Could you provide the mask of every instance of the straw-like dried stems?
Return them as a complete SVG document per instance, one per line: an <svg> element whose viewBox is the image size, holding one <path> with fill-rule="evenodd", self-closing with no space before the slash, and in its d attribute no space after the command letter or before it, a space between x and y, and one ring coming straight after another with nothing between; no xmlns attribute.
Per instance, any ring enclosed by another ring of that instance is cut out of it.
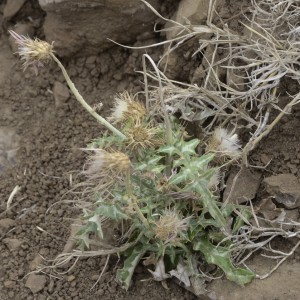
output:
<svg viewBox="0 0 300 300"><path fill-rule="evenodd" d="M245 22L241 23L244 28L242 33L233 32L225 23L222 28L213 24L215 1L211 0L206 25L179 24L171 20L167 21L172 25L167 30L176 32L175 38L162 42L169 45L158 66L167 61L166 56L192 38L198 39L199 45L194 54L201 53L203 57L202 62L203 81L196 80L194 84L187 84L168 79L163 72L159 73L147 72L146 76L154 82L159 82L160 88L153 86L147 87L149 91L147 102L152 114L164 115L159 100L162 88L166 106L169 113L180 112L182 118L189 121L200 121L205 132L209 134L215 125L241 127L245 127L248 131L252 131L252 137L245 149L243 162L247 165L247 155L273 128L285 114L289 113L292 107L298 103L298 95L289 95L289 104L282 110L278 107L279 95L278 89L283 80L291 79L299 83L300 31L297 21L300 14L300 9L298 1L257 1L253 0L251 4L252 20L245 18ZM276 110L280 112L272 123L270 123L270 114ZM149 3L143 1L156 15L165 20ZM225 75L225 79L219 76L220 72ZM220 49L224 53L221 55L217 54ZM163 43L149 45L153 47Z"/></svg>

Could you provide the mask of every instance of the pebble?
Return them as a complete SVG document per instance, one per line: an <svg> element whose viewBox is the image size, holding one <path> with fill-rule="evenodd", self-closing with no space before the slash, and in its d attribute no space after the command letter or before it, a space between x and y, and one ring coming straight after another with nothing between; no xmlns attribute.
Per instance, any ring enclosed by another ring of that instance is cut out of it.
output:
<svg viewBox="0 0 300 300"><path fill-rule="evenodd" d="M4 282L4 286L9 289L12 288L14 288L16 284L15 282L16 281L8 280Z"/></svg>
<svg viewBox="0 0 300 300"><path fill-rule="evenodd" d="M15 15L18 13L18 12L22 7L26 0L8 0L10 1L6 1L6 4L3 11L3 17L6 19L10 19Z"/></svg>
<svg viewBox="0 0 300 300"><path fill-rule="evenodd" d="M36 269L38 266L42 261L42 259L41 255L37 254L31 262L30 261L29 268L31 271L36 270Z"/></svg>
<svg viewBox="0 0 300 300"><path fill-rule="evenodd" d="M44 289L45 285L46 285L46 281L47 281L45 276L43 275L30 274L26 282L25 286L29 288L32 292L33 293L35 294Z"/></svg>
<svg viewBox="0 0 300 300"><path fill-rule="evenodd" d="M7 233L8 230L14 226L15 226L15 221L11 219L7 218L0 220L0 234L1 236Z"/></svg>
<svg viewBox="0 0 300 300"><path fill-rule="evenodd" d="M51 295L53 293L54 289L54 287L55 283L53 279L51 277L50 282L48 287L48 291Z"/></svg>
<svg viewBox="0 0 300 300"><path fill-rule="evenodd" d="M69 275L67 278L68 283L69 282L73 282L71 281L75 280L76 277L73 275Z"/></svg>
<svg viewBox="0 0 300 300"><path fill-rule="evenodd" d="M17 239L5 238L3 241L9 249L11 251L13 251L20 247L23 242L23 241Z"/></svg>
<svg viewBox="0 0 300 300"><path fill-rule="evenodd" d="M288 174L280 174L275 176L271 176L264 179L264 182L266 186L268 193L275 197L275 200L286 208L288 209L292 209L300 207L300 185L297 177L292 174L286 173Z"/></svg>
<svg viewBox="0 0 300 300"><path fill-rule="evenodd" d="M255 198L257 192L260 184L261 174L258 172L252 172L248 169L243 169L245 170L241 170L237 178L236 179L237 171L231 173L226 183L226 186L223 197L224 202L230 196L229 202L236 204L241 204L246 202ZM234 183L235 180L235 185ZM233 191L232 189L233 186Z"/></svg>

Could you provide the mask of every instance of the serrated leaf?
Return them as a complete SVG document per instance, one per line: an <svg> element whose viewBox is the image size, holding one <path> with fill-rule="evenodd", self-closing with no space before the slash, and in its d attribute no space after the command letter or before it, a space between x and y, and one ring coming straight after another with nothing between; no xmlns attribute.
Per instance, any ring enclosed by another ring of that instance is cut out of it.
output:
<svg viewBox="0 0 300 300"><path fill-rule="evenodd" d="M177 174L173 175L169 181L169 184L172 184L177 185L183 183L188 180L188 177L186 173L182 171Z"/></svg>
<svg viewBox="0 0 300 300"><path fill-rule="evenodd" d="M198 145L199 145L200 141L201 140L195 139L186 142L182 140L180 143L180 150L182 154L186 156L187 155L191 155L195 154L195 150Z"/></svg>
<svg viewBox="0 0 300 300"><path fill-rule="evenodd" d="M154 173L157 174L163 173L162 172L165 168L165 166L163 165L159 165L157 166L156 166L150 170Z"/></svg>
<svg viewBox="0 0 300 300"><path fill-rule="evenodd" d="M158 151L161 153L165 153L171 156L175 154L179 154L179 152L177 148L175 146L171 145L168 145L160 147Z"/></svg>
<svg viewBox="0 0 300 300"><path fill-rule="evenodd" d="M158 162L164 157L157 155L153 155L155 156L146 157L144 161L139 163L135 165L136 170L144 171L148 171L152 172L156 174L161 173L165 168L165 166L161 164L158 164Z"/></svg>
<svg viewBox="0 0 300 300"><path fill-rule="evenodd" d="M96 212L99 215L110 218L110 219L117 220L128 219L128 216L115 204L102 203L97 207Z"/></svg>
<svg viewBox="0 0 300 300"><path fill-rule="evenodd" d="M180 158L173 161L173 168L176 168L185 164L186 162L186 160L182 158Z"/></svg>
<svg viewBox="0 0 300 300"><path fill-rule="evenodd" d="M247 269L243 269L235 267L232 263L230 257L230 252L227 248L221 247L217 247L210 243L207 237L203 236L193 247L193 250L197 251L201 251L204 255L207 263L216 265L222 269L229 280L235 282L240 285L244 285L251 282L255 277L255 273Z"/></svg>
<svg viewBox="0 0 300 300"><path fill-rule="evenodd" d="M204 210L199 218L199 223L204 229L209 226L220 227L218 222L215 219L211 218L206 219L205 217L205 213Z"/></svg>
<svg viewBox="0 0 300 300"><path fill-rule="evenodd" d="M206 169L208 165L212 160L214 156L214 154L206 154L199 157L194 158L191 160L191 164L193 167L194 168L199 170L200 169Z"/></svg>
<svg viewBox="0 0 300 300"><path fill-rule="evenodd" d="M134 247L131 253L126 259L124 262L124 264L123 268L118 270L116 276L118 281L121 282L122 286L127 290L128 290L131 280L133 274L136 267L140 260L146 252L147 248L142 245L140 245Z"/></svg>
<svg viewBox="0 0 300 300"><path fill-rule="evenodd" d="M89 224L90 223L94 223L96 225L96 229L95 227L94 231L95 233L96 231L100 238L103 238L103 233L101 224L101 220L99 216L95 214L96 215L94 215L88 219ZM87 230L86 232L88 232Z"/></svg>
<svg viewBox="0 0 300 300"><path fill-rule="evenodd" d="M219 208L215 199L207 187L205 187L200 184L197 187L197 191L201 197L201 201L205 209L206 207L207 209L210 214L216 221L219 226L217 227L221 227L225 228L227 223L220 209Z"/></svg>
<svg viewBox="0 0 300 300"><path fill-rule="evenodd" d="M156 155L154 156L149 158L148 162L146 163L149 165L156 165L162 158L162 156Z"/></svg>

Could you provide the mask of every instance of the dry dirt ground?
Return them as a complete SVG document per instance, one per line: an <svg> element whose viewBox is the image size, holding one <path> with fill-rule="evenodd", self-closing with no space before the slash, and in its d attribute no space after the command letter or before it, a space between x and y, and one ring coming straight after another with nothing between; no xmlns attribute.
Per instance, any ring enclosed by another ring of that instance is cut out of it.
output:
<svg viewBox="0 0 300 300"><path fill-rule="evenodd" d="M68 274L40 274L28 280L30 274L39 263L43 263L41 256L49 261L62 251L70 233L70 225L79 212L72 204L59 202L64 194L71 189L76 173L82 169L85 157L83 152L78 150L101 133L101 128L77 103L73 97L69 95L59 83L65 84L60 72L54 65L42 70L36 78L29 69L24 74L17 59L11 52L6 32L2 28L0 43L0 260L0 300L17 299L57 300L130 299L197 299L194 295L172 282L168 282L169 289L165 289L161 284L150 280L150 275L142 266L138 268L129 291L125 292L114 280L115 269L121 263L117 258L112 259L100 282L93 288L105 263L105 258L91 258L80 260ZM95 56L70 59L64 62L78 88L90 104L104 103L102 111L107 113L112 104L112 97L115 93L128 89L136 92L142 88L133 69L139 64L137 55L120 48L114 48L109 51ZM262 164L269 159L273 159L262 176L283 173L291 173L300 176L300 107L294 111L292 116L286 117L254 153L251 160L252 164ZM300 276L300 254L296 252L274 275L265 281L257 281L243 289L229 283L218 282L214 284L218 299L264 299L268 300L299 299L300 291L298 280ZM16 186L20 187L7 210L7 199ZM269 262L257 259L256 266L257 270L264 269ZM286 244L283 240L278 244Z"/></svg>

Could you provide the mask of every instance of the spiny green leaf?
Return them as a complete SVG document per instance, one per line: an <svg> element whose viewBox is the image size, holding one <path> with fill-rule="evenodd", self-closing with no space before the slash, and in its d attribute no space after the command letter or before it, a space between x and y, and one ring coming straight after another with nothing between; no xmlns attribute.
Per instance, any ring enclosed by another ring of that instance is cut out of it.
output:
<svg viewBox="0 0 300 300"><path fill-rule="evenodd" d="M210 163L214 156L214 154L206 154L199 157L196 157L192 158L191 163L194 169L202 170L200 169L207 169L208 164Z"/></svg>
<svg viewBox="0 0 300 300"><path fill-rule="evenodd" d="M119 207L115 204L102 203L97 207L96 212L99 215L107 217L111 219L116 220L128 219L128 216L122 211L120 207Z"/></svg>
<svg viewBox="0 0 300 300"><path fill-rule="evenodd" d="M171 177L170 181L169 179L169 184L173 184L176 185L183 183L187 181L189 177L186 172L182 171L177 174Z"/></svg>
<svg viewBox="0 0 300 300"><path fill-rule="evenodd" d="M198 217L199 223L204 229L209 226L213 226L217 228L221 227L220 226L219 224L215 219L211 218L205 218L205 211L208 211L208 209L204 209L201 214L199 218Z"/></svg>
<svg viewBox="0 0 300 300"><path fill-rule="evenodd" d="M167 146L163 146L158 149L158 152L163 153L165 153L171 156L175 155L173 154L178 154L178 155L180 154L178 150L175 146L171 145L165 145Z"/></svg>
<svg viewBox="0 0 300 300"><path fill-rule="evenodd" d="M147 163L149 164L147 165L156 165L162 158L163 157L159 155L155 155L151 157L150 157Z"/></svg>
<svg viewBox="0 0 300 300"><path fill-rule="evenodd" d="M97 228L96 226L96 231L94 232L97 232L101 239L102 237L103 239L103 233L101 224L101 220L99 216L96 214L94 215L87 220L91 223L92 223L96 224Z"/></svg>
<svg viewBox="0 0 300 300"><path fill-rule="evenodd" d="M199 241L193 245L193 250L200 251L204 254L206 261L211 264L215 264L223 270L227 278L231 281L233 281L242 286L246 284L251 282L255 277L255 273L251 271L246 269L236 268L232 263L230 257L230 251L223 247L217 247L210 243L207 237L205 235L199 239Z"/></svg>
<svg viewBox="0 0 300 300"><path fill-rule="evenodd" d="M180 158L173 161L173 168L175 168L186 164L187 162L186 160L180 157Z"/></svg>
<svg viewBox="0 0 300 300"><path fill-rule="evenodd" d="M142 171L147 170L145 171L150 171L154 173L160 173L164 170L165 166L157 163L163 158L163 156L157 155L150 155L152 156L145 157L143 161L136 164L135 168L138 170Z"/></svg>
<svg viewBox="0 0 300 300"><path fill-rule="evenodd" d="M211 193L206 186L202 186L202 184L198 184L196 192L197 191L201 197L201 201L205 209L206 207L211 216L215 219L219 226L225 228L227 223L220 209L219 208L215 199Z"/></svg>
<svg viewBox="0 0 300 300"><path fill-rule="evenodd" d="M120 281L123 286L126 290L128 290L131 280L132 276L137 265L145 253L147 249L144 245L139 245L134 247L131 253L126 259L124 262L124 264L123 268L118 270L116 276L118 281Z"/></svg>
<svg viewBox="0 0 300 300"><path fill-rule="evenodd" d="M195 139L194 139L187 142L186 142L183 140L181 140L179 144L180 150L181 153L186 156L187 155L193 155L195 154L195 150L198 145L199 145L200 141L201 140Z"/></svg>

